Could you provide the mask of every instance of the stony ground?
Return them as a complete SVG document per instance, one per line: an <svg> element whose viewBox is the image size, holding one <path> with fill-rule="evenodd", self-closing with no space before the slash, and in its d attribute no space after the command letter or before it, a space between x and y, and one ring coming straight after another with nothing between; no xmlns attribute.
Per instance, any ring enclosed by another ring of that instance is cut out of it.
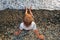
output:
<svg viewBox="0 0 60 40"><path fill-rule="evenodd" d="M37 28L39 29L39 32L45 36L45 40L60 40L60 11L59 10L57 11L58 10L51 11L47 10L43 10L39 9L41 10L32 10L36 24L37 24ZM14 35L13 36L13 32L17 30L19 26L19 25L22 21L22 18L24 14L25 10L15 10L11 9L13 10L7 9L6 10L0 11L0 40L12 40ZM33 32L31 31L30 31L28 36L27 34L24 38L24 40L38 40L35 36Z"/></svg>

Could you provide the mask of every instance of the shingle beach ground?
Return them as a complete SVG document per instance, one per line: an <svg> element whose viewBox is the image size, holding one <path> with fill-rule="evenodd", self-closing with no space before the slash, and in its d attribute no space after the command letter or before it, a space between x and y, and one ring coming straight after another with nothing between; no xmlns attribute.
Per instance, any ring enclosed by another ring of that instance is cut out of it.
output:
<svg viewBox="0 0 60 40"><path fill-rule="evenodd" d="M51 11L47 10L43 10L39 9L41 10L32 10L34 17L37 27L39 30L39 32L45 36L45 40L60 40L60 11L59 10L57 11L58 10ZM0 40L12 40L13 38L13 32L18 29L19 24L22 22L22 18L24 14L25 10L17 10L9 9L5 9L7 10L0 11ZM27 34L24 38L24 40L38 40L35 36L33 32L34 31L30 31L28 36Z"/></svg>

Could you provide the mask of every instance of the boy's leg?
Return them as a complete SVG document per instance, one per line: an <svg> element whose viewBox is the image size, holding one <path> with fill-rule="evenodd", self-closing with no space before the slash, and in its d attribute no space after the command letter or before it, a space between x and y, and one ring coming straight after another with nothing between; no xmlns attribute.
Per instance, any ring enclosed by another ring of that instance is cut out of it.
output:
<svg viewBox="0 0 60 40"><path fill-rule="evenodd" d="M30 7L29 11L33 18L32 10L31 12L32 7Z"/></svg>
<svg viewBox="0 0 60 40"><path fill-rule="evenodd" d="M14 36L13 40L24 40L23 36L24 37L26 34L27 36L29 31L23 30L20 35L16 36L14 34Z"/></svg>
<svg viewBox="0 0 60 40"><path fill-rule="evenodd" d="M17 36L14 35L14 38L11 40L23 40L23 37L19 35Z"/></svg>
<svg viewBox="0 0 60 40"><path fill-rule="evenodd" d="M26 9L25 14L27 14L28 10L25 6L25 11Z"/></svg>
<svg viewBox="0 0 60 40"><path fill-rule="evenodd" d="M23 30L20 36L23 36L23 38L26 34L27 36L29 31L25 30L24 30Z"/></svg>

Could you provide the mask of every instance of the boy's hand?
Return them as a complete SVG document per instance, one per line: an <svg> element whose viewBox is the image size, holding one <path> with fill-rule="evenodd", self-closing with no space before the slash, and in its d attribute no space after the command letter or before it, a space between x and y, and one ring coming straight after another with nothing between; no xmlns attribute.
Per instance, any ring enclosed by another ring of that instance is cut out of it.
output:
<svg viewBox="0 0 60 40"><path fill-rule="evenodd" d="M39 34L38 30L34 30L34 32L37 36L39 39L44 40L44 36L41 34Z"/></svg>
<svg viewBox="0 0 60 40"><path fill-rule="evenodd" d="M13 34L17 36L18 34L19 36L19 32L17 31Z"/></svg>
<svg viewBox="0 0 60 40"><path fill-rule="evenodd" d="M19 30L15 32L14 31L14 35L16 35L16 36L20 34L21 32L21 30Z"/></svg>
<svg viewBox="0 0 60 40"><path fill-rule="evenodd" d="M39 39L44 40L44 36L42 34L38 36Z"/></svg>

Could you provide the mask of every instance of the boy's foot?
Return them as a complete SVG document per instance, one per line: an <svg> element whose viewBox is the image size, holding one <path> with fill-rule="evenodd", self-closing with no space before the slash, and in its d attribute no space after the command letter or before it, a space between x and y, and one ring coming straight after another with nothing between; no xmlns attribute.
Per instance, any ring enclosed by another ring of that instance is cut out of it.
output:
<svg viewBox="0 0 60 40"><path fill-rule="evenodd" d="M29 11L33 10L32 9L32 7L30 7Z"/></svg>
<svg viewBox="0 0 60 40"><path fill-rule="evenodd" d="M25 7L25 11L26 9L25 14L29 13L28 12L28 8L26 7Z"/></svg>

